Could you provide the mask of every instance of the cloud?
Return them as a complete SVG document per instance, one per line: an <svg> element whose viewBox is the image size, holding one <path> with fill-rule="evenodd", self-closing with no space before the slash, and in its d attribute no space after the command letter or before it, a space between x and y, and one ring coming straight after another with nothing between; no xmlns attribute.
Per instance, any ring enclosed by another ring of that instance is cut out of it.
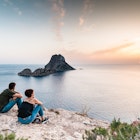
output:
<svg viewBox="0 0 140 140"><path fill-rule="evenodd" d="M65 13L64 4L64 0L52 0L52 10L54 14L53 21L54 28L56 36L58 40L62 40L61 29L63 25L64 27L63 17L64 19Z"/></svg>
<svg viewBox="0 0 140 140"><path fill-rule="evenodd" d="M18 15L22 15L22 11L18 8L17 7L13 9L17 12Z"/></svg>
<svg viewBox="0 0 140 140"><path fill-rule="evenodd" d="M83 0L83 6L80 17L79 18L79 31L81 32L88 33L93 32L96 26L95 25L92 21L92 18L91 18L93 15L94 5L93 0Z"/></svg>
<svg viewBox="0 0 140 140"><path fill-rule="evenodd" d="M91 0L83 0L83 7L81 16L79 18L79 24L80 26L84 26L84 24L86 24L88 16L89 16L89 14L93 13L93 1Z"/></svg>
<svg viewBox="0 0 140 140"><path fill-rule="evenodd" d="M22 15L22 11L10 0L4 0L4 6L8 6L8 5L12 7L12 8L19 16Z"/></svg>
<svg viewBox="0 0 140 140"><path fill-rule="evenodd" d="M84 26L81 31L82 32L86 33L85 32L87 33L90 32L95 31L93 30L97 27L96 26L95 24L91 24L88 26Z"/></svg>
<svg viewBox="0 0 140 140"><path fill-rule="evenodd" d="M93 55L96 54L101 55L110 54L114 53L113 54L118 52L119 51L120 51L125 48L127 48L135 44L134 42L128 42L130 43L123 44L119 46L108 49L104 50L97 51L93 53Z"/></svg>
<svg viewBox="0 0 140 140"><path fill-rule="evenodd" d="M134 49L132 48L135 48L135 43L133 42L129 42L124 44L123 44L109 49L96 51L96 52L91 53L90 58L91 59L93 63L109 64L125 64L123 63L127 64L138 63L140 60L140 56L136 55L138 54L134 54L130 51Z"/></svg>
<svg viewBox="0 0 140 140"><path fill-rule="evenodd" d="M9 0L4 0L5 3L9 5L13 5L13 3Z"/></svg>
<svg viewBox="0 0 140 140"><path fill-rule="evenodd" d="M80 50L75 49L75 47L74 47L70 49L66 48L64 48L60 51L62 55L66 56L68 58L65 60L69 60L67 61L74 64L85 64L89 63L89 55L85 53L78 51Z"/></svg>
<svg viewBox="0 0 140 140"><path fill-rule="evenodd" d="M84 23L84 20L81 16L79 19L79 24L81 27Z"/></svg>
<svg viewBox="0 0 140 140"><path fill-rule="evenodd" d="M65 56L67 56L67 59L71 61L70 63L79 64L136 64L140 63L140 52L139 47L138 45L137 47L135 42L129 42L123 43L119 45L108 49L96 51L91 53L86 50L80 50L76 48L78 42L75 40L68 42L64 42L66 43L63 48L60 48L59 53L60 53ZM134 50L138 52L139 49L139 53L133 53Z"/></svg>

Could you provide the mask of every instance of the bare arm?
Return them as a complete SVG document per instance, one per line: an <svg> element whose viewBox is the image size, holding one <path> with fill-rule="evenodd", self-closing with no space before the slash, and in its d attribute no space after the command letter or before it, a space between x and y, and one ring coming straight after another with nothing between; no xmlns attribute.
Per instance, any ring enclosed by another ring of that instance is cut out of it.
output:
<svg viewBox="0 0 140 140"><path fill-rule="evenodd" d="M13 98L22 98L22 95L20 93L16 92L13 96Z"/></svg>
<svg viewBox="0 0 140 140"><path fill-rule="evenodd" d="M42 105L43 103L37 99L35 97L34 101L36 105L37 104Z"/></svg>

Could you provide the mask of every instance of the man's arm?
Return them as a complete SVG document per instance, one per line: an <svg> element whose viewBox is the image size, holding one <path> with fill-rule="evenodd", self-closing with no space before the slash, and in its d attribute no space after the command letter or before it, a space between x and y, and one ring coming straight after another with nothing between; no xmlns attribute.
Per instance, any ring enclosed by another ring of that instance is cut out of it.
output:
<svg viewBox="0 0 140 140"><path fill-rule="evenodd" d="M17 92L13 95L13 99L18 98L22 98L22 95L20 93Z"/></svg>

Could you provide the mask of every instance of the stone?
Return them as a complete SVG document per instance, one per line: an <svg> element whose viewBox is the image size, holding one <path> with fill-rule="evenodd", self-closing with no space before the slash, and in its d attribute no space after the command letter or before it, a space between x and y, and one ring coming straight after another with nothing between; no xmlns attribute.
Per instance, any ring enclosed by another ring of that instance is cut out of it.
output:
<svg viewBox="0 0 140 140"><path fill-rule="evenodd" d="M28 68L25 69L18 73L18 75L27 76L28 76L32 75L32 71Z"/></svg>
<svg viewBox="0 0 140 140"><path fill-rule="evenodd" d="M109 126L109 122L98 120L84 116L79 115L75 112L62 109L53 109L53 111L49 111L49 110L45 108L44 112L45 116L49 117L49 122L46 124L37 124L33 123L27 124L22 124L17 121L17 114L18 110L16 104L9 112L5 113L0 113L0 123L1 125L0 130L0 134L4 134L8 133L9 134L14 132L16 134L16 138L22 138L30 140L82 140L82 136L85 132L85 130L90 130L100 126L101 127L108 128ZM86 125L82 122L92 122L92 125ZM58 110L59 114L54 113Z"/></svg>
<svg viewBox="0 0 140 140"><path fill-rule="evenodd" d="M62 72L70 70L75 70L75 68L71 67L65 60L65 59L62 55L58 54L60 55L53 55L50 60L48 64L47 65L46 64L44 68L40 68L36 69L33 73L29 68L27 68L18 73L19 76L37 76L35 77L42 76L46 76L50 74L52 74L58 72Z"/></svg>

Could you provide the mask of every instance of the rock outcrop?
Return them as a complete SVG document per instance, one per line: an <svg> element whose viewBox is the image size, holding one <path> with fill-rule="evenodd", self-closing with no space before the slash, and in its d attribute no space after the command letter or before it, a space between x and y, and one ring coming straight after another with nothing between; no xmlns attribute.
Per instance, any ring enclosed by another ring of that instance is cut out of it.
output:
<svg viewBox="0 0 140 140"><path fill-rule="evenodd" d="M30 140L82 140L82 136L85 132L85 130L89 130L93 129L98 126L105 127L103 128L107 128L109 127L109 123L104 121L97 120L84 116L79 115L75 112L69 111L62 109L55 109L49 110L45 108L44 112L45 116L47 116L50 118L49 119L48 123L44 124L40 124L32 123L27 125L19 123L17 120L17 106L15 106L7 113L1 113L0 116L0 123L1 125L0 130L0 134L6 133L10 133L14 132L16 134L16 138L22 138Z"/></svg>
<svg viewBox="0 0 140 140"><path fill-rule="evenodd" d="M28 68L24 69L22 72L18 73L19 75L28 76L32 75L32 71Z"/></svg>
<svg viewBox="0 0 140 140"><path fill-rule="evenodd" d="M66 63L65 59L62 55L58 54L60 55L53 55L51 58L51 59L47 65L46 64L44 68L40 68L36 69L33 73L29 68L27 68L17 74L20 76L46 76L50 74L58 72L62 72L70 70L76 70L72 67L67 63Z"/></svg>

